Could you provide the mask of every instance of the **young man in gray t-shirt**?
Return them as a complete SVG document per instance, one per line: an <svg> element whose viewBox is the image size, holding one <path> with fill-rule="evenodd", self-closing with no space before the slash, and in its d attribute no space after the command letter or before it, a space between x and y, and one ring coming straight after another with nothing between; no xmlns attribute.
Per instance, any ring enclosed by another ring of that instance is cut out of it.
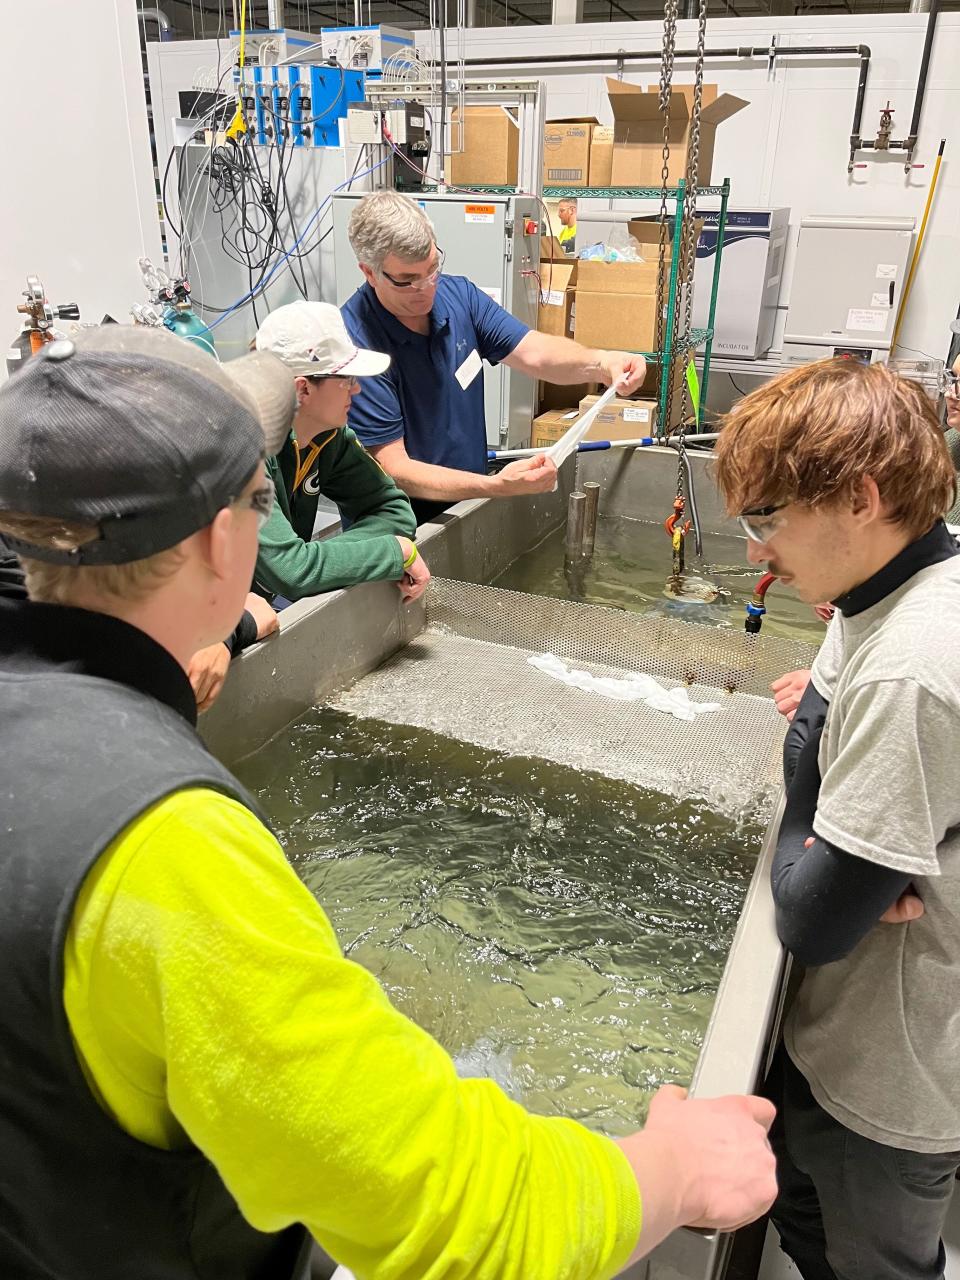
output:
<svg viewBox="0 0 960 1280"><path fill-rule="evenodd" d="M960 745L960 554L941 517L954 500L954 473L933 405L919 387L878 366L831 360L791 371L745 398L731 412L716 450L718 481L729 511L740 516L751 564L765 564L809 603L832 599L838 609L784 745L788 793L771 877L780 939L805 969L768 1085L780 1112L774 1134L780 1192L772 1213L783 1246L807 1280L942 1280L944 1261L940 1232L960 1160L960 795L954 775Z"/></svg>

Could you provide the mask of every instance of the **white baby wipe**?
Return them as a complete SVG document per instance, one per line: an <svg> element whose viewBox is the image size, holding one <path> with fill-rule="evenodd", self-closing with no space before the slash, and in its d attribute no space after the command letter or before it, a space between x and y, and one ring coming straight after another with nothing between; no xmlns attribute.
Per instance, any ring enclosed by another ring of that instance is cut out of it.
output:
<svg viewBox="0 0 960 1280"><path fill-rule="evenodd" d="M547 453L558 468L575 450L590 428L597 415L617 394L617 387L614 383L603 395L578 418L561 438L551 446Z"/></svg>
<svg viewBox="0 0 960 1280"><path fill-rule="evenodd" d="M686 688L680 685L668 690L652 677L640 673L621 678L595 676L585 671L570 669L556 656L550 653L529 656L528 662L547 675L573 687L620 701L643 701L652 709L669 714L681 720L694 721L698 715L719 710L722 704L706 702L692 702Z"/></svg>

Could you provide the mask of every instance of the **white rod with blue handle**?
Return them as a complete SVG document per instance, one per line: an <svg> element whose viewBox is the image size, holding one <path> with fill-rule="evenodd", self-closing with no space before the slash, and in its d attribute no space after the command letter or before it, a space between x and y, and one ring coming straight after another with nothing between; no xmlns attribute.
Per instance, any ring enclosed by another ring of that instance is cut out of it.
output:
<svg viewBox="0 0 960 1280"><path fill-rule="evenodd" d="M577 446L577 452L584 452L613 449L661 446L669 447L675 444L674 437L641 437L625 440L581 441ZM488 460L505 460L535 456L549 452L549 447L506 450L488 450ZM685 444L713 443L719 438L719 433L697 433L684 435Z"/></svg>

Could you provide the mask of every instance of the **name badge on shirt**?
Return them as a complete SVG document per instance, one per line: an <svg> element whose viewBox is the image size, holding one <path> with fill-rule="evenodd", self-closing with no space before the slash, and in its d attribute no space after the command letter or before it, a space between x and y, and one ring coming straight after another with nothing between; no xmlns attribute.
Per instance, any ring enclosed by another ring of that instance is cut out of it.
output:
<svg viewBox="0 0 960 1280"><path fill-rule="evenodd" d="M480 372L482 367L482 362L477 350L473 349L469 355L455 372L455 377L462 389L466 390Z"/></svg>

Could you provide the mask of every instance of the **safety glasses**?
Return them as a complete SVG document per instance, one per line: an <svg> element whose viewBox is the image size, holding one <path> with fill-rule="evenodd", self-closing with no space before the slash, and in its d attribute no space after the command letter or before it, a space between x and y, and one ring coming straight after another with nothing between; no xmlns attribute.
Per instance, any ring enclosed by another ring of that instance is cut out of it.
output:
<svg viewBox="0 0 960 1280"><path fill-rule="evenodd" d="M763 544L769 541L785 523L787 518L782 512L789 504L784 504L768 506L745 512L737 516L737 521L747 538L756 543Z"/></svg>
<svg viewBox="0 0 960 1280"><path fill-rule="evenodd" d="M276 492L274 482L267 476L263 486L255 490L245 498L237 499L233 505L251 508L256 515L258 532L263 529L273 511Z"/></svg>
<svg viewBox="0 0 960 1280"><path fill-rule="evenodd" d="M414 281L399 281L385 271L381 270L381 274L394 288L416 292L423 291L434 286L442 273L445 255L443 250L438 248L438 254L437 265L432 273L420 280Z"/></svg>

